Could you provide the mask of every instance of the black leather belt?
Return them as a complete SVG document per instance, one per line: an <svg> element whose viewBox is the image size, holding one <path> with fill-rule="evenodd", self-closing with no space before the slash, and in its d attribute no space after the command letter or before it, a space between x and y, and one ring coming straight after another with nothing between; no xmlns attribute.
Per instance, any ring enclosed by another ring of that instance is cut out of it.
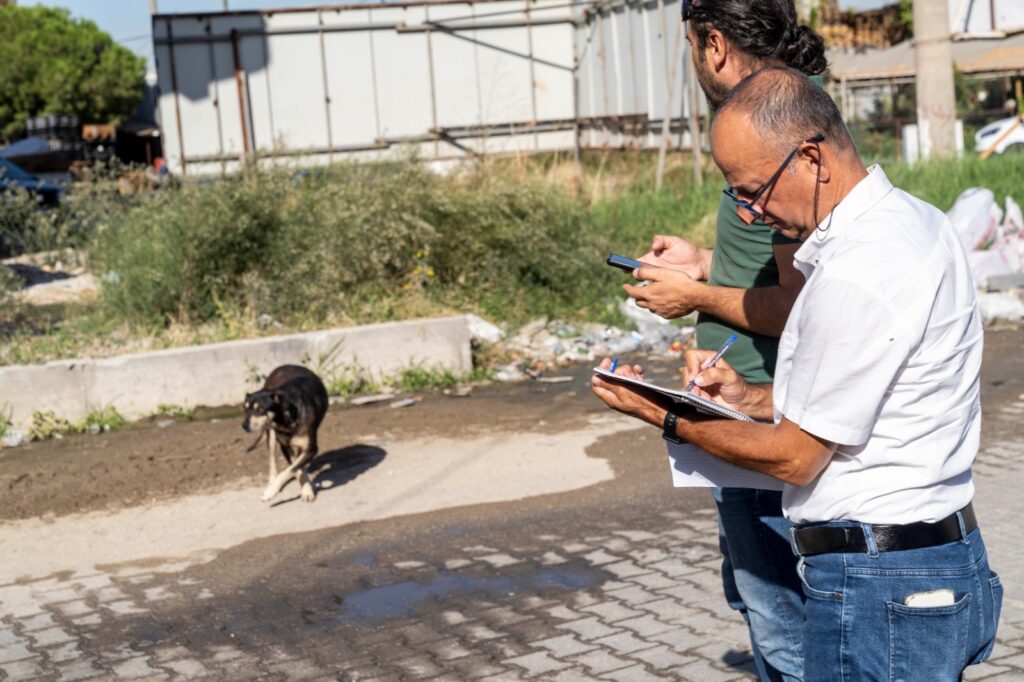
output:
<svg viewBox="0 0 1024 682"><path fill-rule="evenodd" d="M961 539L961 531L957 512L935 523L919 522L901 525L870 524L876 547L879 552L919 549L948 543ZM868 550L865 535L861 527L814 526L794 529L793 536L796 549L801 556L810 556L827 553L864 553ZM971 533L978 526L972 504L970 503L959 512L963 515L965 533Z"/></svg>

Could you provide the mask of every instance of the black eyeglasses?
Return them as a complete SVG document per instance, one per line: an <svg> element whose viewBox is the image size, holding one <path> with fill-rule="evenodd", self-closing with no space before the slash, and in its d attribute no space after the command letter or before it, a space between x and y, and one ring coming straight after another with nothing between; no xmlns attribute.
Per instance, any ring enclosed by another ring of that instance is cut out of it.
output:
<svg viewBox="0 0 1024 682"><path fill-rule="evenodd" d="M741 199L731 186L723 190L724 194L730 198L736 205L737 213L743 222L748 225L763 217L763 211L755 207L762 197L777 182L783 171L792 160L799 150L801 145L810 143L817 144L825 140L825 134L817 134L795 146L768 181L761 185L755 192L750 200Z"/></svg>

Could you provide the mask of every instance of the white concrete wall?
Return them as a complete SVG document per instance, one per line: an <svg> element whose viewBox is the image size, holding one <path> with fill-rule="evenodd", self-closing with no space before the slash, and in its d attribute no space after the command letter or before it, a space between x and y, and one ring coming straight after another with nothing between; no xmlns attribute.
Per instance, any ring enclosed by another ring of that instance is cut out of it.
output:
<svg viewBox="0 0 1024 682"><path fill-rule="evenodd" d="M303 364L316 369L318 359L330 356L335 366L355 362L380 379L414 365L445 368L458 375L471 371L470 335L465 316L379 324L158 351L100 359L55 361L41 365L0 367L0 407L11 406L13 423L27 426L34 411L53 411L57 416L74 421L93 410L112 406L129 419L153 414L161 403L192 407L240 404L246 392L255 389L249 378L255 370L265 375L280 364Z"/></svg>

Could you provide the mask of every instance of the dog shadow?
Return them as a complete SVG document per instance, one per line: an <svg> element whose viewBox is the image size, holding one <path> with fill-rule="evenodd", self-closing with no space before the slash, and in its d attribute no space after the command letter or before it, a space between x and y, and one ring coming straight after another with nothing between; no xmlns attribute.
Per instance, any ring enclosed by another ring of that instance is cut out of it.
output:
<svg viewBox="0 0 1024 682"><path fill-rule="evenodd" d="M309 466L308 474L318 497L323 494L345 485L381 462L387 454L385 450L376 446L364 444L356 444L320 453ZM273 503L272 507L297 501L301 497L297 494L293 496ZM287 485L299 491L293 478Z"/></svg>

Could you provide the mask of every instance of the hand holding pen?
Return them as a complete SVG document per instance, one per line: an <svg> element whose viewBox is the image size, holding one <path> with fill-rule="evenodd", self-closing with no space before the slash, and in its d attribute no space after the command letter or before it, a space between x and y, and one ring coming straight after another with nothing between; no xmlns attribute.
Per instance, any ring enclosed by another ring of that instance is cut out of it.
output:
<svg viewBox="0 0 1024 682"><path fill-rule="evenodd" d="M713 367L722 357L729 348L737 339L737 334L732 334L725 342L714 356L710 358L700 366L699 370L692 378L687 387L686 391L692 391L696 385L696 380L702 371Z"/></svg>

